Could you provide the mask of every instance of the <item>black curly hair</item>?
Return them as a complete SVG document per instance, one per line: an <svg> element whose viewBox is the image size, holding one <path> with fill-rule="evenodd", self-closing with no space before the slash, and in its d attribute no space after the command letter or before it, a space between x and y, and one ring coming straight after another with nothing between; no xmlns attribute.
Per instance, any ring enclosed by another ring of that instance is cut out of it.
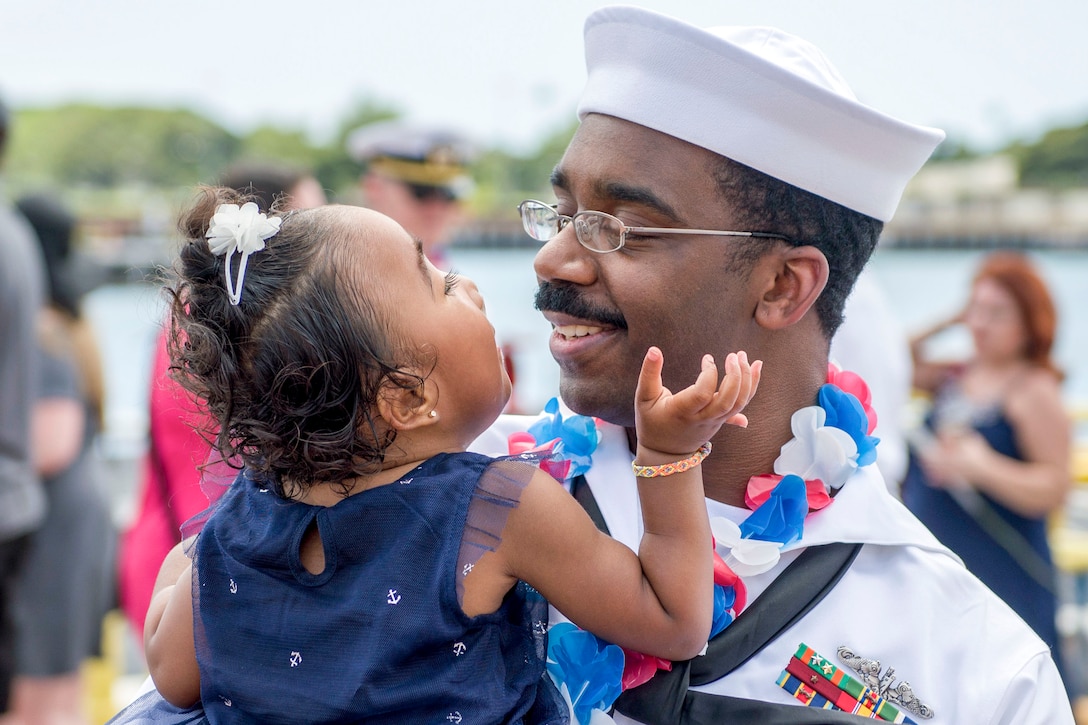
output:
<svg viewBox="0 0 1088 725"><path fill-rule="evenodd" d="M413 352L392 335L383 314L361 294L351 294L347 278L353 266L349 233L340 207L326 207L283 214L280 231L266 241L266 248L250 256L238 306L231 305L223 282L226 257L213 255L205 236L218 205L248 201L239 191L221 187L202 187L193 206L181 216L178 227L185 240L176 264L174 283L168 286L171 325L169 340L173 377L207 410L215 428L202 432L225 459L240 458L245 466L267 475L279 495L292 498L320 481L340 485L345 496L354 477L379 471L396 436L376 413L374 403L387 383L411 390L424 384Z"/></svg>
<svg viewBox="0 0 1088 725"><path fill-rule="evenodd" d="M745 228L771 230L784 235L795 245L812 245L824 253L829 265L829 278L814 307L826 338L830 340L841 324L845 302L857 278L872 254L883 228L881 221L828 200L725 157L718 157L713 161L711 170L721 195L741 216L738 220ZM766 245L758 240L734 245L738 251L736 261L751 261L766 251Z"/></svg>

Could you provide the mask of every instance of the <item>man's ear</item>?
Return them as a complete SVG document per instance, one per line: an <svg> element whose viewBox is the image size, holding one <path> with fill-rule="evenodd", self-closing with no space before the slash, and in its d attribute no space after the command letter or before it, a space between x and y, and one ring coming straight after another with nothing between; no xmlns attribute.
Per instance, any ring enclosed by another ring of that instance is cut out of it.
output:
<svg viewBox="0 0 1088 725"><path fill-rule="evenodd" d="M766 329L776 330L785 328L798 322L814 304L826 285L829 275L829 267L826 256L814 246L784 247L780 252L773 253L766 258L772 267L768 272L764 289L756 308L755 317L758 324Z"/></svg>
<svg viewBox="0 0 1088 725"><path fill-rule="evenodd" d="M437 385L426 379L418 386L411 388L406 388L387 378L381 384L376 403L379 414L393 430L405 431L428 426L438 422L438 417L434 413L438 395Z"/></svg>

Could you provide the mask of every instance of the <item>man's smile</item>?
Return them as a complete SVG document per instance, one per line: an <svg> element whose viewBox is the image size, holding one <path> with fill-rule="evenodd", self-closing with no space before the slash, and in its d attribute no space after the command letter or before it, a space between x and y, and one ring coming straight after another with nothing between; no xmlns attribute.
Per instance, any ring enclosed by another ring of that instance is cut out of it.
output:
<svg viewBox="0 0 1088 725"><path fill-rule="evenodd" d="M604 328L597 326L579 325L569 325L555 326L553 329L555 333L567 339L584 337L602 332Z"/></svg>

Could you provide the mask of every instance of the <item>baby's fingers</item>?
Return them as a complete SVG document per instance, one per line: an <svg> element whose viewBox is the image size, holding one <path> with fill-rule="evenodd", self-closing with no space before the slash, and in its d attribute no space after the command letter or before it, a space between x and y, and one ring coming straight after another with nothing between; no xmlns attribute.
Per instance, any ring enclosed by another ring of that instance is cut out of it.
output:
<svg viewBox="0 0 1088 725"><path fill-rule="evenodd" d="M661 374L663 363L663 355L658 347L651 346L645 355L638 379L635 395L636 404L641 403L653 403L662 395L663 389Z"/></svg>
<svg viewBox="0 0 1088 725"><path fill-rule="evenodd" d="M762 369L762 360L757 360L750 365L750 371L749 388L746 392L745 401L746 406L754 396L758 388L761 377Z"/></svg>
<svg viewBox="0 0 1088 725"><path fill-rule="evenodd" d="M709 403L714 399L717 388L718 374L718 369L713 356L709 354L702 356L700 373L691 388L699 400L697 404L701 407ZM732 353L725 361L724 366L727 370L731 363Z"/></svg>
<svg viewBox="0 0 1088 725"><path fill-rule="evenodd" d="M741 394L744 387L745 372L748 368L747 359L741 357L745 353L731 353L727 356L724 368L724 375L717 389L716 402L717 408L721 413L736 412L738 400L743 401Z"/></svg>
<svg viewBox="0 0 1088 725"><path fill-rule="evenodd" d="M690 386L673 395L671 401L671 405L676 414L684 417L688 416L701 417L717 415L718 405L717 400L718 370L712 355L706 353L701 360L701 369L694 383Z"/></svg>
<svg viewBox="0 0 1088 725"><path fill-rule="evenodd" d="M748 404L758 388L762 367L762 362L757 360L753 363L749 363L746 352L742 351L736 356L736 365L727 367L726 373L719 390L722 410L728 417L726 422L736 425L747 426L747 418L739 414Z"/></svg>
<svg viewBox="0 0 1088 725"><path fill-rule="evenodd" d="M743 428L747 428L749 423L747 416L741 412L728 417L725 421L726 424L732 425Z"/></svg>
<svg viewBox="0 0 1088 725"><path fill-rule="evenodd" d="M762 360L749 363L746 351L739 351L738 356L739 365L737 373L739 382L735 404L738 412L750 402L758 387L762 366Z"/></svg>

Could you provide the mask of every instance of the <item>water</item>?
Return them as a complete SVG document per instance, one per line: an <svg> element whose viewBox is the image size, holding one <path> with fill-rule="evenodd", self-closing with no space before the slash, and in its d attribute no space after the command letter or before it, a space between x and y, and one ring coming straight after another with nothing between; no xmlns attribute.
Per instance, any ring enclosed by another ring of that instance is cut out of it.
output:
<svg viewBox="0 0 1088 725"><path fill-rule="evenodd" d="M531 266L532 250L455 249L451 254L453 268L475 280L486 299L489 313L501 339L515 344L519 402L527 409L539 408L558 388L558 371L549 354L546 340L551 330L531 305L536 282ZM878 249L870 265L905 330L915 332L963 308L973 274L985 251L976 250L914 250ZM1064 392L1069 403L1088 407L1088 251L1039 251L1031 255L1054 295L1060 316L1055 357L1067 374ZM971 348L967 334L953 331L935 341L935 353L952 356L967 354Z"/></svg>
<svg viewBox="0 0 1088 725"><path fill-rule="evenodd" d="M133 284L100 286L84 300L84 312L94 324L105 373L106 395L106 434L117 438L118 444L123 444L126 438L125 431L146 427L150 376L154 346L161 324L164 301L160 289L150 284Z"/></svg>
<svg viewBox="0 0 1088 725"><path fill-rule="evenodd" d="M86 309L99 332L107 377L107 446L122 458L143 445L151 354L162 311L161 294L148 284L105 286L89 295ZM549 326L531 305L536 282L532 266L532 249L452 249L450 255L453 268L477 281L500 340L513 348L517 375L516 400L524 410L538 410L558 388L558 371L548 352ZM905 329L915 331L962 308L974 269L985 252L978 250L910 250L880 249L873 258L872 268ZM1059 312L1059 329L1055 358L1067 374L1064 392L1070 406L1088 408L1088 251L1040 251L1031 253L1055 296ZM954 355L966 353L971 345L965 334L951 333L939 341L938 352Z"/></svg>

